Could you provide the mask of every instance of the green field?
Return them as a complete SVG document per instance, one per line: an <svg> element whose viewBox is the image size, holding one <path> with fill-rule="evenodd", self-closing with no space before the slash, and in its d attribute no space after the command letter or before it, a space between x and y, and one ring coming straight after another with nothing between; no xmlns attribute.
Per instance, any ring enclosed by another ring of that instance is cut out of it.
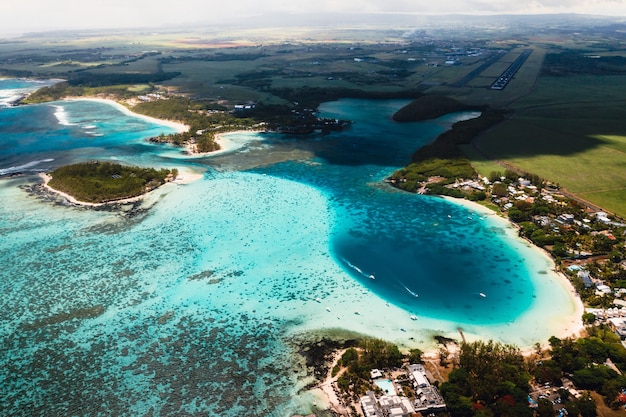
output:
<svg viewBox="0 0 626 417"><path fill-rule="evenodd" d="M535 92L514 104L515 113L513 117L475 140L474 145L492 161L503 161L524 171L533 173L563 186L567 191L626 218L626 113L626 76L579 76L575 77L543 77L539 79Z"/></svg>

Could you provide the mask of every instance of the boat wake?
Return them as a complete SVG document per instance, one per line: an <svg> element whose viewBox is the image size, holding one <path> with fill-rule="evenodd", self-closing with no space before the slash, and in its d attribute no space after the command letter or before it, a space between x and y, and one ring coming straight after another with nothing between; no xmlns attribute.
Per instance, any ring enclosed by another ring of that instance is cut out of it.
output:
<svg viewBox="0 0 626 417"><path fill-rule="evenodd" d="M373 280L375 279L375 275L373 274L369 274L365 272L357 266L351 263L351 262L344 258L341 259L351 268L357 272L361 275L365 277Z"/></svg>
<svg viewBox="0 0 626 417"><path fill-rule="evenodd" d="M407 287L406 285L402 284L402 285L406 291L414 297L417 298L419 297L419 295Z"/></svg>

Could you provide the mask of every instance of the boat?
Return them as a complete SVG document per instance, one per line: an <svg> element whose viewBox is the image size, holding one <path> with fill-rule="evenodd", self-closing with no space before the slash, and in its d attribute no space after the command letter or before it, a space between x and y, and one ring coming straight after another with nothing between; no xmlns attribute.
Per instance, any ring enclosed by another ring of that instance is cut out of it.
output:
<svg viewBox="0 0 626 417"><path fill-rule="evenodd" d="M326 310L326 311L330 312L331 310L331 309L327 307Z"/></svg>
<svg viewBox="0 0 626 417"><path fill-rule="evenodd" d="M369 274L369 278L373 280L375 279L375 277L372 273L370 276Z"/></svg>
<svg viewBox="0 0 626 417"><path fill-rule="evenodd" d="M322 299L321 301L321 298L316 298L315 301L319 303L321 303Z"/></svg>
<svg viewBox="0 0 626 417"><path fill-rule="evenodd" d="M480 292L479 295L484 298L486 298L486 294L482 292Z"/></svg>
<svg viewBox="0 0 626 417"><path fill-rule="evenodd" d="M405 328L401 328L399 329L403 332L406 332L406 329Z"/></svg>
<svg viewBox="0 0 626 417"><path fill-rule="evenodd" d="M415 315L411 315L410 318L412 320L417 320L417 316Z"/></svg>

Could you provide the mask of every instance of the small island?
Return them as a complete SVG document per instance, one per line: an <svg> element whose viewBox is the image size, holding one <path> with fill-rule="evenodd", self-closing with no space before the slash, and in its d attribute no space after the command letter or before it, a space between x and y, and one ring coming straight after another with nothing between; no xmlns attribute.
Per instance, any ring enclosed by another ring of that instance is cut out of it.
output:
<svg viewBox="0 0 626 417"><path fill-rule="evenodd" d="M46 185L54 191L66 194L80 202L95 204L104 204L141 196L176 178L178 173L176 169L160 169L125 166L116 163L93 161L63 166L50 173L51 178Z"/></svg>

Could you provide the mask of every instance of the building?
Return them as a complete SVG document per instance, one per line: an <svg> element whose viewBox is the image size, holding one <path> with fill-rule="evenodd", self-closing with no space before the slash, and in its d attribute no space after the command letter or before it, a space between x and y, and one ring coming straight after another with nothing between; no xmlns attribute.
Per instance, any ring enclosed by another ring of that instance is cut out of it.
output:
<svg viewBox="0 0 626 417"><path fill-rule="evenodd" d="M377 369L372 369L370 373L370 376L372 380L379 378L380 378L383 376L381 371Z"/></svg>
<svg viewBox="0 0 626 417"><path fill-rule="evenodd" d="M409 378L412 382L415 390L416 398L412 404L415 411L419 412L424 411L432 412L445 410L446 406L445 401L437 389L437 388L431 385L427 377L423 365L419 364L411 364L407 366Z"/></svg>
<svg viewBox="0 0 626 417"><path fill-rule="evenodd" d="M616 318L611 318L608 320L611 327L615 333L619 336L621 340L626 340L626 322L624 318L618 317L614 317Z"/></svg>
<svg viewBox="0 0 626 417"><path fill-rule="evenodd" d="M361 406L363 413L365 417L377 417L382 416L382 411L378 408L378 403L373 391L368 391L366 396L361 397Z"/></svg>
<svg viewBox="0 0 626 417"><path fill-rule="evenodd" d="M573 224L575 218L573 214L562 214L558 216L557 215L556 221L562 224Z"/></svg>
<svg viewBox="0 0 626 417"><path fill-rule="evenodd" d="M396 395L394 391L391 395L387 394L377 398L374 391L368 391L360 400L361 408L365 417L405 417L417 415L422 411L433 412L445 410L446 406L443 398L435 387L431 385L427 377L423 365L419 364L411 364L407 366L409 378L413 385L415 393L415 400L401 395ZM376 376L381 372L375 369L371 371L372 380L377 380ZM384 391L391 393L391 389ZM388 382L394 384L390 380Z"/></svg>
<svg viewBox="0 0 626 417"><path fill-rule="evenodd" d="M423 365L419 364L411 364L407 366L409 373L409 377L413 382L414 388L423 388L431 385L427 378L425 372Z"/></svg>
<svg viewBox="0 0 626 417"><path fill-rule="evenodd" d="M373 391L368 391L365 396L361 397L361 407L365 417L405 417L412 416L415 411L408 397L392 395L385 395L377 399Z"/></svg>

